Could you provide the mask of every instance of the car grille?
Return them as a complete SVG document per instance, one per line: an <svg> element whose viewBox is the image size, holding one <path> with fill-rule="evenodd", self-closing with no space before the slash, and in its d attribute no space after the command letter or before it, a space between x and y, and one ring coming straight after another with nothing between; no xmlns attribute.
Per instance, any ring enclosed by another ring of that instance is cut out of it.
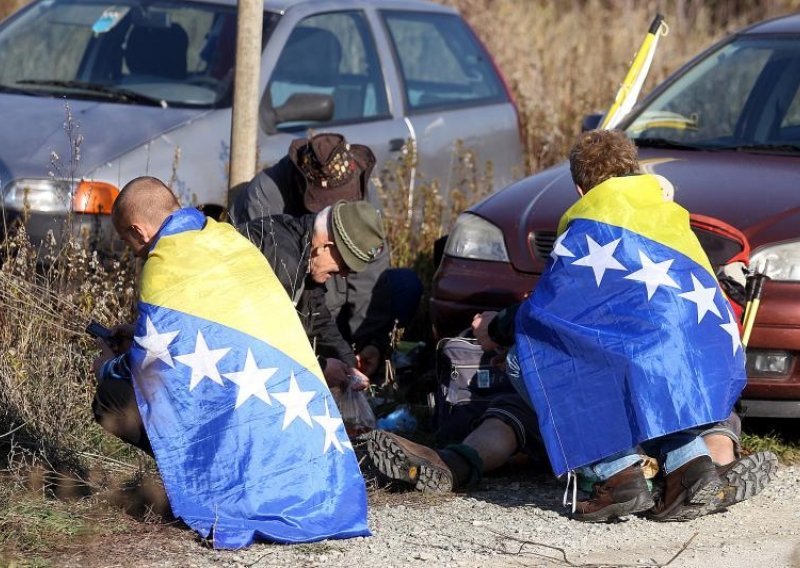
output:
<svg viewBox="0 0 800 568"><path fill-rule="evenodd" d="M552 251L556 237L556 232L542 231L540 232L535 232L530 234L529 238L531 250L536 258L543 261L547 261L549 256Z"/></svg>

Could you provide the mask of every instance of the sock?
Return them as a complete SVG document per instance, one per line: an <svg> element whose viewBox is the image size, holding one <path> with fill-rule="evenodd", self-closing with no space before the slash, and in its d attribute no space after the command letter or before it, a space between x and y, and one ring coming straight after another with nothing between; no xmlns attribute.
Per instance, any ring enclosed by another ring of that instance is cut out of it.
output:
<svg viewBox="0 0 800 568"><path fill-rule="evenodd" d="M437 452L442 459L448 466L453 474L454 489L477 484L482 479L483 467L483 462L478 453L471 447L464 444L453 444Z"/></svg>

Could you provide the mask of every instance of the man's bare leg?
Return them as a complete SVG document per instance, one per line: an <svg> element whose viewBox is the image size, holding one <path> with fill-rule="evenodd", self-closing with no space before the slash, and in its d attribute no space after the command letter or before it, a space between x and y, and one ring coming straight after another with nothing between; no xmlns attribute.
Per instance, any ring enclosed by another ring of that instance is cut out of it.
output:
<svg viewBox="0 0 800 568"><path fill-rule="evenodd" d="M708 448L709 452L714 463L718 465L728 465L736 459L733 440L728 436L721 434L710 434L703 437L704 442Z"/></svg>
<svg viewBox="0 0 800 568"><path fill-rule="evenodd" d="M477 452L483 463L483 472L491 471L504 465L517 450L517 441L514 431L504 422L495 418L487 418L472 432L463 440L463 444L472 448Z"/></svg>
<svg viewBox="0 0 800 568"><path fill-rule="evenodd" d="M367 434L367 455L372 464L384 477L406 483L422 491L446 492L476 483L485 473L504 465L517 449L517 440L513 429L497 418L486 418L463 442L438 450L415 443L390 432L374 431Z"/></svg>

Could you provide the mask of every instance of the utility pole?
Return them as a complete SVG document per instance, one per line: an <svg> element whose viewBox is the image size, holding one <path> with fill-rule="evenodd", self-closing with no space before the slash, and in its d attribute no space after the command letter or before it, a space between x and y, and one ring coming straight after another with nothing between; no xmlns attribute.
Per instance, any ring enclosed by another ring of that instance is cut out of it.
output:
<svg viewBox="0 0 800 568"><path fill-rule="evenodd" d="M230 163L229 174L229 190L242 183L250 181L256 172L258 115L258 94L260 71L263 16L263 0L238 0L236 60L232 117Z"/></svg>

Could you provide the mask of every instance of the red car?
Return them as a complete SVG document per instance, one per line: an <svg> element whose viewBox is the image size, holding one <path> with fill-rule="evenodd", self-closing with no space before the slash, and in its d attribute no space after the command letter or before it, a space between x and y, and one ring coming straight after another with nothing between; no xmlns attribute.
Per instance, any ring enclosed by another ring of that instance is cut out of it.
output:
<svg viewBox="0 0 800 568"><path fill-rule="evenodd" d="M675 186L675 200L692 213L720 219L743 232L752 247L751 265L769 276L747 350L748 385L742 400L747 416L800 417L800 153L800 14L759 23L732 35L693 59L654 90L619 126L638 144L643 170L667 177ZM435 276L431 302L431 313L436 336L453 335L468 326L474 312L501 308L526 297L547 265L560 215L578 198L566 162L508 186L460 215L445 245L445 254ZM721 238L703 238L703 246L723 250L732 243Z"/></svg>

